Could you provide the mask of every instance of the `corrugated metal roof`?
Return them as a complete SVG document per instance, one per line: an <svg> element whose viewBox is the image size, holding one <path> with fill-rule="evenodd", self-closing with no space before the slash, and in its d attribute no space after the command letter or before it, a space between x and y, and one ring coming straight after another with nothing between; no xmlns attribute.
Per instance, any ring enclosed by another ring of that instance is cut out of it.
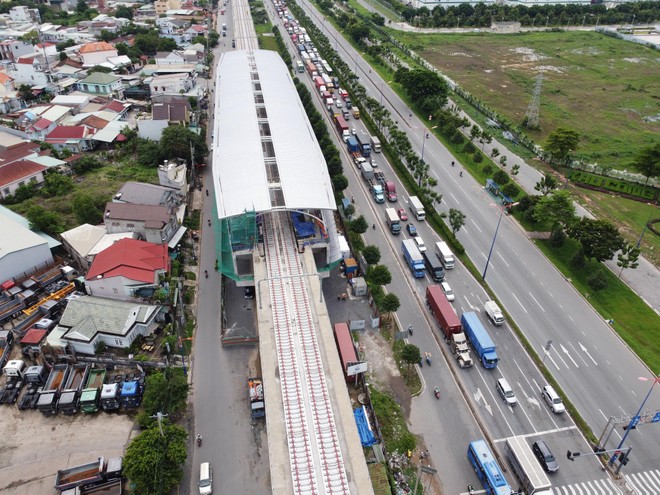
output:
<svg viewBox="0 0 660 495"><path fill-rule="evenodd" d="M218 67L216 83L216 119L213 148L213 173L219 214L221 218L233 216L252 210L260 212L276 209L336 209L330 178L325 161L289 73L278 54L272 51L256 50L252 51L234 51L223 54Z"/></svg>

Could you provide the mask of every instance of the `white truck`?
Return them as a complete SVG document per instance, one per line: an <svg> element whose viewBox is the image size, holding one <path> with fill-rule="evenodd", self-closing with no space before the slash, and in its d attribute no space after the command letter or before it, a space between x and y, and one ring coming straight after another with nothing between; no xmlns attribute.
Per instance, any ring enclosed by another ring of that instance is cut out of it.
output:
<svg viewBox="0 0 660 495"><path fill-rule="evenodd" d="M411 196L409 199L409 206L411 211L415 217L419 221L423 221L425 218L425 211L423 206L419 198L415 196Z"/></svg>
<svg viewBox="0 0 660 495"><path fill-rule="evenodd" d="M436 254L446 270L453 269L455 262L453 254L448 246L446 242L436 242Z"/></svg>
<svg viewBox="0 0 660 495"><path fill-rule="evenodd" d="M522 436L509 437L506 441L506 454L513 471L519 479L526 494L531 495L552 495L551 482L540 464L535 457L530 446Z"/></svg>
<svg viewBox="0 0 660 495"><path fill-rule="evenodd" d="M499 307L495 301L487 301L484 305L484 309L488 317L494 325L499 326L504 323L504 317L502 312Z"/></svg>
<svg viewBox="0 0 660 495"><path fill-rule="evenodd" d="M396 211L394 208L385 208L387 224L390 230L393 235L399 235L401 232L401 227L400 220Z"/></svg>

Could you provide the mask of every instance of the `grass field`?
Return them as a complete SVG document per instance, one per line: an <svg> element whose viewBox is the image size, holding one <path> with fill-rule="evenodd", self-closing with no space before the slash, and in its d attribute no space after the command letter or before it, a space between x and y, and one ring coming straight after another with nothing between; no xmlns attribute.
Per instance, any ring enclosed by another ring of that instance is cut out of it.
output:
<svg viewBox="0 0 660 495"><path fill-rule="evenodd" d="M625 170L636 152L660 136L660 57L652 49L592 32L575 32L525 33L513 35L497 35L485 33L461 34L422 34L395 32L395 36L490 107L516 123L521 123L531 98L537 75L543 70L544 77L540 101L540 131L529 131L529 136L542 145L550 132L561 126L576 130L583 137L576 155L588 162Z"/></svg>

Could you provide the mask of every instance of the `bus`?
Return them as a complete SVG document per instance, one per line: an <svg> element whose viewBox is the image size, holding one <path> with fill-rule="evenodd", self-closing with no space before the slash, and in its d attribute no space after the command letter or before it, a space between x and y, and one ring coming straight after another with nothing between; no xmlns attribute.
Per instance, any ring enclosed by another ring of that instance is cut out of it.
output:
<svg viewBox="0 0 660 495"><path fill-rule="evenodd" d="M503 475L501 469L495 459L485 440L481 439L470 443L467 452L467 456L483 486L487 495L510 495L512 490Z"/></svg>
<svg viewBox="0 0 660 495"><path fill-rule="evenodd" d="M299 73L303 73L305 72L305 68L303 64L300 60L297 60L296 63L297 72Z"/></svg>

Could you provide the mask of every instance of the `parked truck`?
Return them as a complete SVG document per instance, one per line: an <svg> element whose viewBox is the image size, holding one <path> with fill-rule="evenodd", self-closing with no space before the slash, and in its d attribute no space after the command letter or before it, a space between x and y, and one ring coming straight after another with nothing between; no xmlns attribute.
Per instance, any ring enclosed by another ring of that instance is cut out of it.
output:
<svg viewBox="0 0 660 495"><path fill-rule="evenodd" d="M107 463L104 457L100 457L95 461L81 465L59 470L57 472L55 484L55 489L61 492L78 488L84 490L79 493L106 493L104 492L95 492L83 491L95 487L107 486L107 483L116 480L121 480L123 459L120 457L108 459Z"/></svg>
<svg viewBox="0 0 660 495"><path fill-rule="evenodd" d="M137 409L141 404L143 393L143 384L141 380L133 380L131 381L125 381L122 383L120 395L120 402L123 409Z"/></svg>
<svg viewBox="0 0 660 495"><path fill-rule="evenodd" d="M446 242L436 242L436 254L438 258L442 263L445 269L448 270L453 269L455 262L453 254L449 248Z"/></svg>
<svg viewBox="0 0 660 495"><path fill-rule="evenodd" d="M105 411L112 411L120 409L120 401L119 397L120 391L120 383L112 383L104 384L101 391L100 402L101 400L101 408Z"/></svg>
<svg viewBox="0 0 660 495"><path fill-rule="evenodd" d="M55 415L57 412L57 402L69 374L70 367L64 363L59 365L55 365L51 370L47 381L39 395L37 407L44 415L49 416Z"/></svg>
<svg viewBox="0 0 660 495"><path fill-rule="evenodd" d="M460 321L457 315L439 285L431 285L427 287L426 294L427 304L431 312L442 331L446 341L448 342L458 363L461 368L469 367L473 365L473 361L470 355L467 340Z"/></svg>
<svg viewBox="0 0 660 495"><path fill-rule="evenodd" d="M4 367L5 364L8 360L13 346L14 338L13 332L10 330L4 330L0 332L0 367Z"/></svg>
<svg viewBox="0 0 660 495"><path fill-rule="evenodd" d="M499 326L504 323L504 317L499 307L495 301L487 301L484 305L485 312L490 320L494 325Z"/></svg>
<svg viewBox="0 0 660 495"><path fill-rule="evenodd" d="M255 419L261 418L265 416L265 405L263 384L261 378L256 377L248 378L248 388L251 413L252 418Z"/></svg>
<svg viewBox="0 0 660 495"><path fill-rule="evenodd" d="M385 195L390 202L396 202L397 200L396 187L393 181L387 180L383 172L375 172L374 176L383 187Z"/></svg>
<svg viewBox="0 0 660 495"><path fill-rule="evenodd" d="M36 408L39 397L39 391L45 383L48 377L48 373L45 367L40 365L28 367L23 374L24 375L27 387L26 393L22 396L18 404L19 410L32 409Z"/></svg>
<svg viewBox="0 0 660 495"><path fill-rule="evenodd" d="M376 153L380 153L381 151L381 143L378 137L376 136L371 136L371 144L372 150Z"/></svg>
<svg viewBox="0 0 660 495"><path fill-rule="evenodd" d="M425 274L425 267L423 258L416 245L413 239L405 239L402 243L402 251L405 259L415 278L422 278Z"/></svg>
<svg viewBox="0 0 660 495"><path fill-rule="evenodd" d="M530 447L524 437L520 436L507 438L506 443L506 454L513 471L520 481L524 490L527 495L552 495L552 486L548 477L535 457Z"/></svg>
<svg viewBox="0 0 660 495"><path fill-rule="evenodd" d="M99 369L95 368L90 370L88 377L81 394L80 399L80 408L85 413L94 413L98 411L100 407L100 396L106 373L105 369Z"/></svg>
<svg viewBox="0 0 660 495"><path fill-rule="evenodd" d="M347 146L348 151L351 153L359 152L359 146L357 140L354 136L348 136L350 137L346 140Z"/></svg>
<svg viewBox="0 0 660 495"><path fill-rule="evenodd" d="M387 224L390 230L393 235L399 235L401 232L401 227L400 220L396 211L394 208L386 208L385 211Z"/></svg>
<svg viewBox="0 0 660 495"><path fill-rule="evenodd" d="M371 148L369 136L362 132L355 134L362 154L365 158L369 158L371 154Z"/></svg>
<svg viewBox="0 0 660 495"><path fill-rule="evenodd" d="M345 142L350 138L350 131L347 123L343 116L339 114L335 114L334 119L335 125L339 134Z"/></svg>
<svg viewBox="0 0 660 495"><path fill-rule="evenodd" d="M57 403L57 410L66 415L72 415L78 412L80 396L82 389L86 382L90 369L90 365L86 364L77 364L72 366L66 381Z"/></svg>
<svg viewBox="0 0 660 495"><path fill-rule="evenodd" d="M472 312L464 312L461 318L461 322L468 339L475 350L481 361L484 368L493 369L497 367L498 361L498 357L496 351L496 346L480 321L476 313Z"/></svg>
<svg viewBox="0 0 660 495"><path fill-rule="evenodd" d="M417 196L411 196L409 199L409 206L411 211L417 220L421 221L425 219L425 211L423 206L421 202Z"/></svg>

